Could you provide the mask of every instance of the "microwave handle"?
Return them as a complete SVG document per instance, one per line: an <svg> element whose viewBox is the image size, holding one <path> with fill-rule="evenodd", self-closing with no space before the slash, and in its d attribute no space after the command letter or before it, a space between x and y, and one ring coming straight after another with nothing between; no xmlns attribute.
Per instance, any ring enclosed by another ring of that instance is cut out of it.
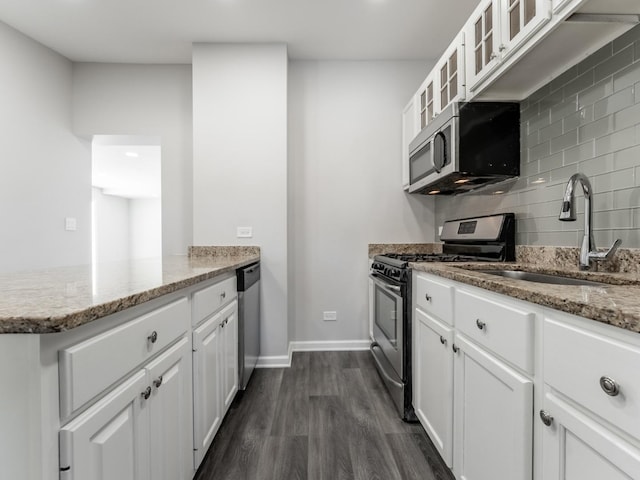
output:
<svg viewBox="0 0 640 480"><path fill-rule="evenodd" d="M432 158L432 162L434 169L439 174L446 163L446 146L446 137L442 131L438 131L433 138L432 150L431 154Z"/></svg>

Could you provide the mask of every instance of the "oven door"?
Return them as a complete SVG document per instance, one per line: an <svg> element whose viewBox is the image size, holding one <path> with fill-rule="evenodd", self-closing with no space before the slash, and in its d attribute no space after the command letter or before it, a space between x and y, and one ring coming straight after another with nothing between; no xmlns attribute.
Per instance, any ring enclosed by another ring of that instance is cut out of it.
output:
<svg viewBox="0 0 640 480"><path fill-rule="evenodd" d="M404 380L403 355L404 348L403 344L404 338L403 326L404 322L404 311L403 286L399 283L394 283L373 274L369 277L373 280L373 332L374 342L379 346L387 360L394 370L399 379Z"/></svg>

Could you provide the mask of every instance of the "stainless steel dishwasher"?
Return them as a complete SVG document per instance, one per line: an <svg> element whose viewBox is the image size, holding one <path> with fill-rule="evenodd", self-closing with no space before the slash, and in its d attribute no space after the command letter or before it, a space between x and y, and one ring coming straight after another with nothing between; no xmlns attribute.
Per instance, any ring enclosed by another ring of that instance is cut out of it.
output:
<svg viewBox="0 0 640 480"><path fill-rule="evenodd" d="M237 285L239 305L238 316L239 320L238 327L239 355L239 390L245 390L260 355L260 263L258 262L237 270Z"/></svg>

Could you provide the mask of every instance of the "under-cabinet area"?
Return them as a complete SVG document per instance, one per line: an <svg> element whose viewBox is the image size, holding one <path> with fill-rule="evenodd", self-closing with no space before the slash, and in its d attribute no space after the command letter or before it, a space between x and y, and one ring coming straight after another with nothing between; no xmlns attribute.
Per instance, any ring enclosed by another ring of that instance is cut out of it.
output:
<svg viewBox="0 0 640 480"><path fill-rule="evenodd" d="M39 478L43 480L84 480L93 478L191 480L208 450L238 390L239 351L237 282L235 268L260 259L256 254L224 261L224 267L201 278L202 270L177 283L166 283L164 288L176 290L146 301L133 300L124 309L59 333L0 334L1 361L13 365L13 375L2 372L4 387L0 402L4 419L10 411L15 419L4 422L0 436L4 469L14 478ZM201 261L193 260L190 270ZM75 317L69 314L67 322Z"/></svg>
<svg viewBox="0 0 640 480"><path fill-rule="evenodd" d="M640 478L640 431L637 426L640 413L640 381L637 372L640 361L640 339L636 333L424 272L413 271L413 338L414 378L413 400L417 416L443 459L458 479L497 479L548 480L577 478L588 480ZM597 291L585 289L583 295L598 295Z"/></svg>

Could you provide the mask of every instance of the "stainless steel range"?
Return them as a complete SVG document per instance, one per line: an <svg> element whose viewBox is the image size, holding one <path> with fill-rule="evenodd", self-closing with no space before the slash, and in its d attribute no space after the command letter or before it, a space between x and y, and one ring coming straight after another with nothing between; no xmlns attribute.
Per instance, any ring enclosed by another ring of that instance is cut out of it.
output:
<svg viewBox="0 0 640 480"><path fill-rule="evenodd" d="M411 357L411 275L410 262L446 262L511 261L515 260L515 221L513 213L445 221L440 239L444 242L441 254L388 254L375 256L370 271L370 278L374 285L372 301L373 315L373 339L370 349L379 372L403 420L410 422L417 420L412 406Z"/></svg>

